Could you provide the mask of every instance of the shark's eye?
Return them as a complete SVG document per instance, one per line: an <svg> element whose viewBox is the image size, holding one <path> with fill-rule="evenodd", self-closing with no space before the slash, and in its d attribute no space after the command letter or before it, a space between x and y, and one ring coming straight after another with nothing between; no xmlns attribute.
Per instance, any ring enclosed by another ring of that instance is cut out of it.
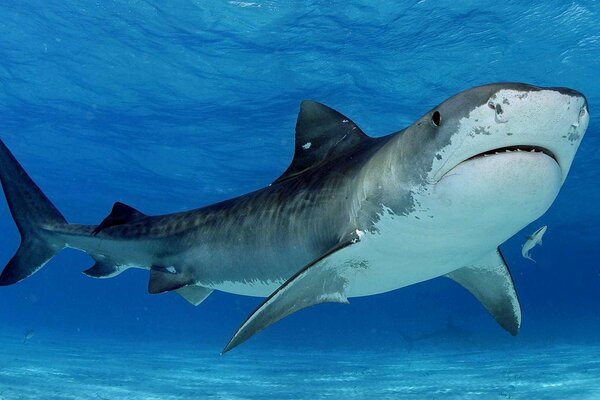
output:
<svg viewBox="0 0 600 400"><path fill-rule="evenodd" d="M441 114L438 112L440 111L434 111L433 115L432 113L431 121L436 127L441 125Z"/></svg>

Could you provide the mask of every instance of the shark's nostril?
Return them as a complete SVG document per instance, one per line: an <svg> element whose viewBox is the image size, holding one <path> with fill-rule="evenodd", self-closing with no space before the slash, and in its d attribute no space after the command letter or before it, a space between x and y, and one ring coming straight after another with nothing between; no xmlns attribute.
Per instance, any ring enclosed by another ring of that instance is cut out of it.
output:
<svg viewBox="0 0 600 400"><path fill-rule="evenodd" d="M508 119L503 109L500 104L496 104L495 107L495 119L497 123L504 123L508 122Z"/></svg>
<svg viewBox="0 0 600 400"><path fill-rule="evenodd" d="M507 122L507 119L505 115L504 116L504 111L502 107L499 103L495 103L494 101L490 100L487 104L490 109L495 110L495 119L497 123L503 123Z"/></svg>

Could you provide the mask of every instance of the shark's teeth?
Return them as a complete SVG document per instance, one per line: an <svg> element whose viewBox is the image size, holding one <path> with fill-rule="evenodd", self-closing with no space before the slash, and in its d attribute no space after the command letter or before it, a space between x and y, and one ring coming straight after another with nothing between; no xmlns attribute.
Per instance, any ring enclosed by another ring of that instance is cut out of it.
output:
<svg viewBox="0 0 600 400"><path fill-rule="evenodd" d="M556 157L548 150L544 148L539 147L530 145L517 145L513 146L509 146L490 150L486 152L470 157L473 158L484 156L484 157L502 154L517 152L524 152L540 154L544 154L555 159L556 161Z"/></svg>

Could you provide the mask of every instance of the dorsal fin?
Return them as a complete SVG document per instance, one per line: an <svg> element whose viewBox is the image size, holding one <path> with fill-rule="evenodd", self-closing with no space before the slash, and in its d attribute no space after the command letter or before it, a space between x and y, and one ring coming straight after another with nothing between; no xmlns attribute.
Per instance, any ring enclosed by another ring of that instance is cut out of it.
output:
<svg viewBox="0 0 600 400"><path fill-rule="evenodd" d="M131 207L125 204L120 202L115 202L109 215L94 229L93 233L94 235L98 233L102 230L108 227L129 223L148 216Z"/></svg>
<svg viewBox="0 0 600 400"><path fill-rule="evenodd" d="M301 104L296 126L295 148L293 160L288 168L274 183L278 183L297 175L328 159L337 158L348 153L369 138L354 122L340 113L322 104L305 99Z"/></svg>

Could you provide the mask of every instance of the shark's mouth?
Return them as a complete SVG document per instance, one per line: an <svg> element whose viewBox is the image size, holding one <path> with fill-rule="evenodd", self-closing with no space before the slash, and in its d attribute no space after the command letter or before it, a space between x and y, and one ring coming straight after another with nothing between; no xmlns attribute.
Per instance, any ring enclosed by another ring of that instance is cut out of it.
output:
<svg viewBox="0 0 600 400"><path fill-rule="evenodd" d="M540 156L548 157L552 159L562 171L562 167L556 155L551 151L544 147L533 145L513 145L511 146L501 147L488 150L484 152L476 154L470 157L465 159L446 171L440 170L438 173L440 177L435 180L438 182L456 168L464 164L468 164L472 161L482 160L486 158L494 158L500 156L505 156L508 154L514 154L516 156L521 155L525 156L530 154Z"/></svg>
<svg viewBox="0 0 600 400"><path fill-rule="evenodd" d="M498 155L504 153L518 152L529 153L541 153L553 159L558 163L557 157L553 153L547 149L542 147L537 146L525 145L514 145L516 146L511 146L493 149L476 155L471 157L464 161L469 161L477 158Z"/></svg>

